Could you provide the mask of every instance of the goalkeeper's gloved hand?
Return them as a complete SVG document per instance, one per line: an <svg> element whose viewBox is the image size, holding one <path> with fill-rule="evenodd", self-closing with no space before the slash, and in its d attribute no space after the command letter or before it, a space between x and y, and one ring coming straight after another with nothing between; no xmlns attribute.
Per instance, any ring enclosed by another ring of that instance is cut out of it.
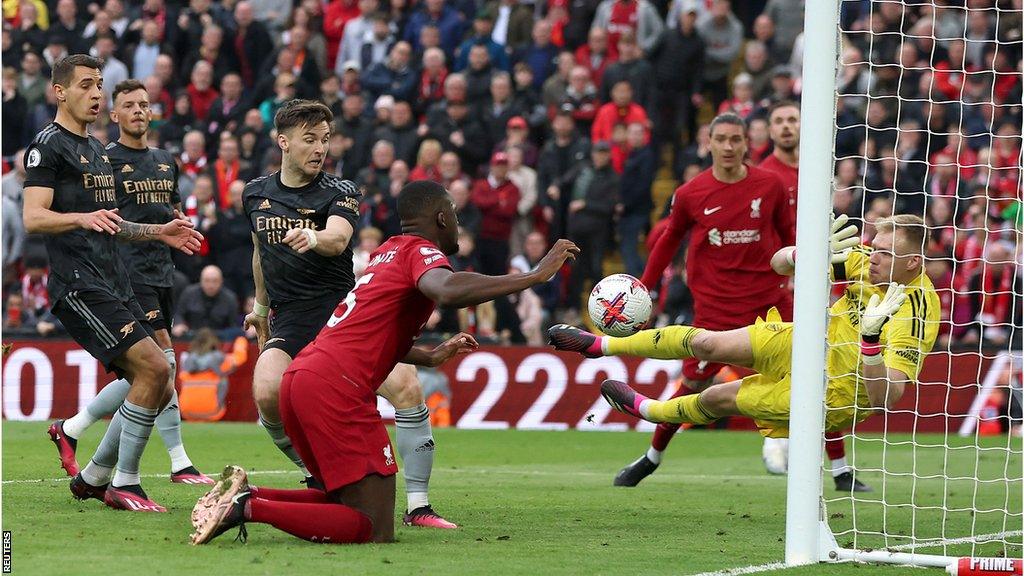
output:
<svg viewBox="0 0 1024 576"><path fill-rule="evenodd" d="M846 226L849 219L846 214L841 214L838 218L834 218L831 225L830 245L831 257L831 264L838 264L843 263L849 258L849 250L860 243L858 227L853 224Z"/></svg>
<svg viewBox="0 0 1024 576"><path fill-rule="evenodd" d="M872 295L862 315L860 324L861 344L861 357L864 364L875 365L880 364L883 360L879 343L881 330L890 317L899 310L907 298L904 285L896 283L890 283L885 295L881 297L877 294Z"/></svg>

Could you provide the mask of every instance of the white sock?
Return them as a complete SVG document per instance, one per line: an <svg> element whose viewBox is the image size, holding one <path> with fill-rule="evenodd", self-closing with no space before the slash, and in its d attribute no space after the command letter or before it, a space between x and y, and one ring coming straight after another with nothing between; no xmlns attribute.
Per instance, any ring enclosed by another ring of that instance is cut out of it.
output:
<svg viewBox="0 0 1024 576"><path fill-rule="evenodd" d="M93 486L101 486L109 482L111 473L114 468L101 466L90 460L90 462L82 469L80 473L83 479L89 484Z"/></svg>
<svg viewBox="0 0 1024 576"><path fill-rule="evenodd" d="M407 494L407 511L411 512L419 508L429 505L428 493L424 492L411 492Z"/></svg>
<svg viewBox="0 0 1024 576"><path fill-rule="evenodd" d="M193 465L193 464L187 455L183 445L180 444L168 450L171 461L171 468L172 472L180 471Z"/></svg>
<svg viewBox="0 0 1024 576"><path fill-rule="evenodd" d="M639 408L640 413L645 419L649 418L648 410L650 405L652 401L651 399L646 399L641 401Z"/></svg>
<svg viewBox="0 0 1024 576"><path fill-rule="evenodd" d="M121 487L141 484L140 476L138 472L134 473L127 473L120 470L116 470L113 479L112 486Z"/></svg>
<svg viewBox="0 0 1024 576"><path fill-rule="evenodd" d="M663 452L656 449L650 446L647 451L646 456L648 460L655 464L660 464L662 457Z"/></svg>
<svg viewBox="0 0 1024 576"><path fill-rule="evenodd" d="M840 475L850 470L849 469L845 457L842 458L831 460L832 470L833 478Z"/></svg>
<svg viewBox="0 0 1024 576"><path fill-rule="evenodd" d="M605 337L599 337L601 350L604 355L608 355L608 344L609 338Z"/></svg>
<svg viewBox="0 0 1024 576"><path fill-rule="evenodd" d="M88 413L88 411L83 409L74 416L64 421L62 425L63 431L66 436L77 440L85 431L89 427L98 420Z"/></svg>

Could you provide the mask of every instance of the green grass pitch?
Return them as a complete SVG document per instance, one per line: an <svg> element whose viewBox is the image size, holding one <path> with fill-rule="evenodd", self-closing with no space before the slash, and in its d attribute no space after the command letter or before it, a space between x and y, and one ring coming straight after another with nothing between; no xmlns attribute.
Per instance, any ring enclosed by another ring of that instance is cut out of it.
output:
<svg viewBox="0 0 1024 576"><path fill-rule="evenodd" d="M11 531L13 574L275 574L521 574L533 576L541 574L691 574L781 561L784 548L785 478L767 476L760 461L760 437L753 433L688 431L676 438L661 469L636 489L612 488L611 479L621 466L641 454L649 435L635 433L436 430L438 452L431 487L432 504L462 528L452 531L398 527L396 544L352 546L310 544L263 525L249 525L249 543L235 542L228 533L203 548L188 545L189 511L204 488L167 482L168 459L155 433L143 461L144 485L152 497L170 510L164 515L110 511L95 501L73 501L42 423L3 422L3 529ZM947 531L950 537L969 534L1000 531L1009 517L1009 530L1021 529L1021 465L1019 450L1013 457L973 449L954 451L945 468L953 475L969 474L984 478L1012 477L1016 481L987 483L975 494L965 482L916 481L910 476L889 475L885 478L886 502L928 504L945 496L947 509L972 503L1012 513L948 514ZM186 447L199 468L211 474L230 462L245 466L254 485L299 488L300 477L255 424L185 424ZM829 503L834 530L879 526L883 512L892 531L915 529L924 535L936 519L930 511L913 519L898 507L864 504L853 511L848 500ZM941 468L941 457L890 445L885 454L886 468L897 473L916 468L919 475ZM779 572L789 575L904 574L907 569L844 564L811 566ZM860 466L879 466L883 456L880 442L857 442L855 459ZM103 431L99 424L87 433L78 450L84 464ZM884 477L879 472L864 474L864 480L880 488ZM996 437L991 445L1006 445L1006 439ZM405 507L399 478L399 508ZM917 436L918 443L942 438ZM1020 545L1007 552L1020 556Z"/></svg>

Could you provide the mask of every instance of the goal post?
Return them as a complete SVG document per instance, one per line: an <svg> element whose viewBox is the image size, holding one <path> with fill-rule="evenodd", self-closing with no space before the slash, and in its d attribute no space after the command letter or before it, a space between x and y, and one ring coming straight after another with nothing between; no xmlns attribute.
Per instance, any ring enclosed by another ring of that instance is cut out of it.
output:
<svg viewBox="0 0 1024 576"><path fill-rule="evenodd" d="M1020 5L1000 0L964 2L885 0L813 0L805 3L802 70L801 129L795 289L785 550L786 565L852 561L946 568L966 557L1001 563L1024 555L1024 440L1019 436L1022 383L1021 318L1024 314L1024 244L1020 216L1024 178L1021 157L1020 93L1006 89L1021 73L1021 39L1005 35L1007 18L1020 19ZM923 266L935 282L942 308L938 340L923 362L925 369L895 407L884 410L842 432L848 461L856 477L872 485L874 492L835 492L821 480L832 471L823 461L824 422L834 408L826 406L829 306L829 224L834 205L862 224L865 241L872 237L874 218L910 212L926 219ZM849 19L850 8L867 11Z"/></svg>
<svg viewBox="0 0 1024 576"><path fill-rule="evenodd" d="M819 541L822 443L824 424L824 406L827 315L829 288L828 268L829 258L828 241L830 224L835 113L839 0L817 0L806 3L804 33L805 52L802 91L799 190L797 216L797 250L800 260L794 278L794 316L786 525L785 560L789 565L805 564L819 561L824 550Z"/></svg>

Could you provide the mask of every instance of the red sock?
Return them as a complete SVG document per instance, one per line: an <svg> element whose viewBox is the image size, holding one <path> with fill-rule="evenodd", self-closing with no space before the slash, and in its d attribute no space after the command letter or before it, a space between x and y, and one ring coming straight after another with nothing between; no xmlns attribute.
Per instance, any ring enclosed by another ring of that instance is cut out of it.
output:
<svg viewBox="0 0 1024 576"><path fill-rule="evenodd" d="M651 441L651 447L660 452L665 450L680 427L682 425L675 423L660 423L656 428ZM675 398L695 393L692 389L681 383L671 398Z"/></svg>
<svg viewBox="0 0 1024 576"><path fill-rule="evenodd" d="M830 460L837 460L845 457L845 444L841 433L837 432L830 432L825 434L825 450Z"/></svg>
<svg viewBox="0 0 1024 576"><path fill-rule="evenodd" d="M310 489L278 489L262 487L251 487L252 496L259 499L281 502L314 503L328 503L327 497L326 493L318 490Z"/></svg>
<svg viewBox="0 0 1024 576"><path fill-rule="evenodd" d="M251 497L248 502L246 517L248 521L268 524L304 540L326 543L361 543L370 542L372 535L372 521L364 514L343 504L318 503L280 502Z"/></svg>

